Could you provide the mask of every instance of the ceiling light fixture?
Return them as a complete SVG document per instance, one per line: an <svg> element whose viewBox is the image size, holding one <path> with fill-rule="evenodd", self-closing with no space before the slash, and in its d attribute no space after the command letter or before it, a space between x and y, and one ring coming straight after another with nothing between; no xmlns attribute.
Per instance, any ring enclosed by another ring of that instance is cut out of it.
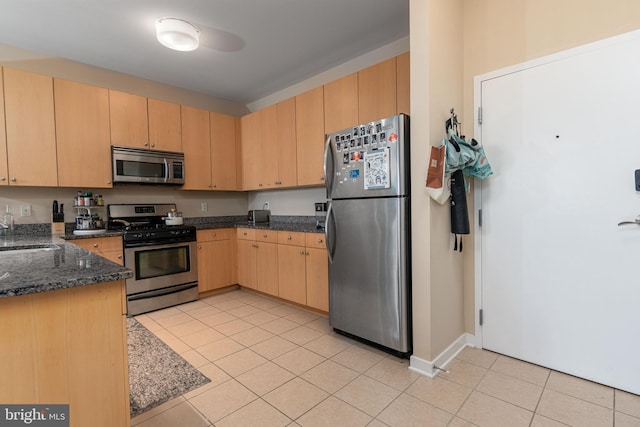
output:
<svg viewBox="0 0 640 427"><path fill-rule="evenodd" d="M181 51L191 51L197 49L199 45L199 37L200 31L192 24L182 19L165 17L157 19L155 23L157 38L161 44L171 49Z"/></svg>

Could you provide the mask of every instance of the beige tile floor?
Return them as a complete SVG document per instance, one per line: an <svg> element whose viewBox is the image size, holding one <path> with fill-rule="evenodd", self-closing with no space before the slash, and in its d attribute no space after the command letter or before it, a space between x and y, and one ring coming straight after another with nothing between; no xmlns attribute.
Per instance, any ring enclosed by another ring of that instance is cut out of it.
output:
<svg viewBox="0 0 640 427"><path fill-rule="evenodd" d="M409 363L333 333L326 317L253 293L238 290L140 316L137 319L211 379L210 383L166 403L133 419L131 424L138 427L255 426L403 426L522 426L543 427L566 426L623 427L640 426L640 397L487 351L466 348L446 367L450 372L433 379L421 376L407 369Z"/></svg>

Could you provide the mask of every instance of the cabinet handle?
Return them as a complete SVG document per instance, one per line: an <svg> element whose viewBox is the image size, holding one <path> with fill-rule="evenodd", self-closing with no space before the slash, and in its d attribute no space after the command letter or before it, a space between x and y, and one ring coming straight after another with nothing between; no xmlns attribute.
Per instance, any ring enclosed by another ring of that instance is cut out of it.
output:
<svg viewBox="0 0 640 427"><path fill-rule="evenodd" d="M118 255L117 257L118 259L122 259L124 257L122 255Z"/></svg>
<svg viewBox="0 0 640 427"><path fill-rule="evenodd" d="M202 247L201 245L198 245L198 248L199 250L203 248Z"/></svg>
<svg viewBox="0 0 640 427"><path fill-rule="evenodd" d="M11 179L12 182L16 182L18 180L14 177L12 178Z"/></svg>
<svg viewBox="0 0 640 427"><path fill-rule="evenodd" d="M256 248L260 247L258 245L254 244L252 244L252 247Z"/></svg>
<svg viewBox="0 0 640 427"><path fill-rule="evenodd" d="M324 181L325 179L325 178L323 175L320 179L320 181Z"/></svg>
<svg viewBox="0 0 640 427"><path fill-rule="evenodd" d="M148 141L147 143L146 141L144 144L145 147L148 147L149 145Z"/></svg>
<svg viewBox="0 0 640 427"><path fill-rule="evenodd" d="M247 236L247 232L243 232L243 235L246 236Z"/></svg>
<svg viewBox="0 0 640 427"><path fill-rule="evenodd" d="M5 181L6 179L6 177L0 177L0 181Z"/></svg>
<svg viewBox="0 0 640 427"><path fill-rule="evenodd" d="M98 248L99 246L99 244L98 243L94 243L93 246L94 248Z"/></svg>
<svg viewBox="0 0 640 427"><path fill-rule="evenodd" d="M261 183L260 182L259 187L262 187L264 185Z"/></svg>
<svg viewBox="0 0 640 427"><path fill-rule="evenodd" d="M218 234L214 232L213 234L212 232L212 237L216 237L217 235Z"/></svg>
<svg viewBox="0 0 640 427"><path fill-rule="evenodd" d="M317 243L323 243L323 239L317 239Z"/></svg>
<svg viewBox="0 0 640 427"><path fill-rule="evenodd" d="M269 235L265 234L264 233L263 238L267 238L268 236Z"/></svg>
<svg viewBox="0 0 640 427"><path fill-rule="evenodd" d="M283 183L280 181L276 181L275 183L276 185L280 185Z"/></svg>
<svg viewBox="0 0 640 427"><path fill-rule="evenodd" d="M300 253L302 255L306 254L305 253L304 250L301 250Z"/></svg>
<svg viewBox="0 0 640 427"><path fill-rule="evenodd" d="M151 147L155 147L155 144L153 143L152 142Z"/></svg>
<svg viewBox="0 0 640 427"><path fill-rule="evenodd" d="M287 239L288 240L292 240L292 236L288 236Z"/></svg>
<svg viewBox="0 0 640 427"><path fill-rule="evenodd" d="M304 254L308 256L311 254L308 252L308 251Z"/></svg>
<svg viewBox="0 0 640 427"><path fill-rule="evenodd" d="M215 184L211 187L216 188L217 188L217 185Z"/></svg>
<svg viewBox="0 0 640 427"><path fill-rule="evenodd" d="M109 180L108 179L107 184L111 185L109 184L112 184L112 182L113 181Z"/></svg>

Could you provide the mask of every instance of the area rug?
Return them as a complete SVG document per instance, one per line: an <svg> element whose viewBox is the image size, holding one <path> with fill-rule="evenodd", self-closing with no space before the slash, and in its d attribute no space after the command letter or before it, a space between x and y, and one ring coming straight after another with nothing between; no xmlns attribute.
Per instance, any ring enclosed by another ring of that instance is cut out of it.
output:
<svg viewBox="0 0 640 427"><path fill-rule="evenodd" d="M132 418L169 400L210 382L208 378L201 373L136 320L132 318L127 318L130 396L130 411Z"/></svg>

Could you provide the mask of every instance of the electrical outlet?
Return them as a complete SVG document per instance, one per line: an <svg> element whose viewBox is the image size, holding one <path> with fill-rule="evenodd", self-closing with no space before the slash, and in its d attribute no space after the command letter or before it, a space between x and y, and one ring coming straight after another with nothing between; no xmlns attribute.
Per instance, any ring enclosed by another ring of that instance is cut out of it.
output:
<svg viewBox="0 0 640 427"><path fill-rule="evenodd" d="M263 209L268 210L270 209L270 205L269 201L266 201L263 205Z"/></svg>
<svg viewBox="0 0 640 427"><path fill-rule="evenodd" d="M202 202L201 205L201 211L203 212L207 212L208 210L208 206L207 202Z"/></svg>
<svg viewBox="0 0 640 427"><path fill-rule="evenodd" d="M32 215L31 210L31 205L27 204L29 205L21 205L21 216L23 217L27 217Z"/></svg>

